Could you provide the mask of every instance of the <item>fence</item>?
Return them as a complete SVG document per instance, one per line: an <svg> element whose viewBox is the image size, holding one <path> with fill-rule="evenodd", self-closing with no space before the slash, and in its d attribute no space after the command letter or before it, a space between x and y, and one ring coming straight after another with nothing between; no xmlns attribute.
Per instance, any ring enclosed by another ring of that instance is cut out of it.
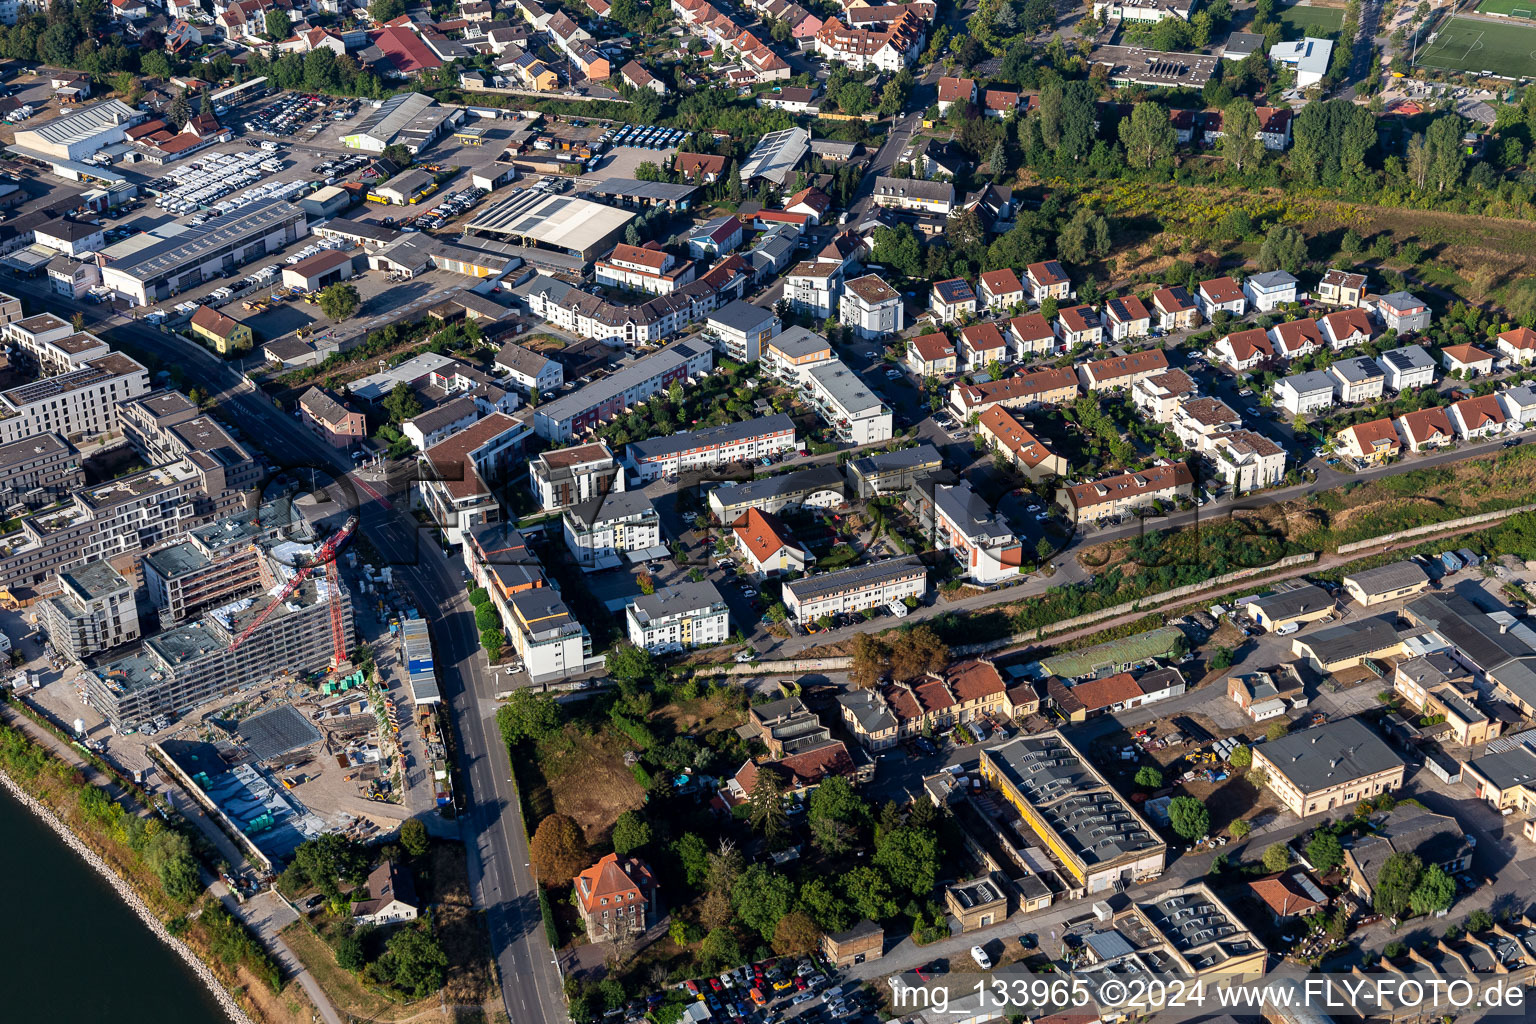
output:
<svg viewBox="0 0 1536 1024"><path fill-rule="evenodd" d="M1390 544L1402 540L1445 532L1452 532L1464 528L1499 521L1524 512L1536 511L1535 503L1510 508L1412 528L1359 541L1338 545L1337 552L1342 555Z"/></svg>
<svg viewBox="0 0 1536 1024"><path fill-rule="evenodd" d="M996 649L1028 643L1036 639L1127 614L1154 611L1156 607L1205 592L1219 589L1229 584L1256 577L1294 566L1314 563L1319 557L1318 553L1310 552L1285 557L1270 565L1234 571L1197 584L1190 584L1072 618L1058 621L1031 632L1018 634L998 640L956 648L953 653L961 655L979 654Z"/></svg>

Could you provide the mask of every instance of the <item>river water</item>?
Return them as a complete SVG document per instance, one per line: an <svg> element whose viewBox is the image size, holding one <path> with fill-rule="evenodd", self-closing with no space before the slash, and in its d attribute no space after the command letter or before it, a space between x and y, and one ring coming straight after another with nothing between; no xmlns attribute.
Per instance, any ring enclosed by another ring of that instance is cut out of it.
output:
<svg viewBox="0 0 1536 1024"><path fill-rule="evenodd" d="M229 1020L204 986L177 955L151 933L102 878L30 812L0 788L0 878L7 895L0 978L6 982L2 1017L8 1021L60 1024L225 1024Z"/></svg>

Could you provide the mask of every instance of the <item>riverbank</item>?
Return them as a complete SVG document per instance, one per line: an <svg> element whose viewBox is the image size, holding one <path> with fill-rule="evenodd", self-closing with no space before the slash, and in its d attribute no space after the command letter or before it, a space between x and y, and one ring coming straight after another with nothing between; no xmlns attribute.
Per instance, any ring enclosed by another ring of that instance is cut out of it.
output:
<svg viewBox="0 0 1536 1024"><path fill-rule="evenodd" d="M59 839L100 875L150 931L177 955L204 984L233 1024L256 1024L198 955L183 942L173 936L160 919L131 886L114 872L108 864L82 841L54 812L0 769L0 787L57 835Z"/></svg>

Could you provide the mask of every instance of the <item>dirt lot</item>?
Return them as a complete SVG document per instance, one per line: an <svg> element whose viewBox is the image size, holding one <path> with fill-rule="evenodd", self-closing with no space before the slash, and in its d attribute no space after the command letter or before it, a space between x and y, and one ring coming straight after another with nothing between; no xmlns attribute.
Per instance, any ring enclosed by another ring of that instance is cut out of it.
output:
<svg viewBox="0 0 1536 1024"><path fill-rule="evenodd" d="M539 757L545 776L545 787L554 811L571 817L581 824L589 843L601 843L621 812L642 807L644 792L622 759L632 746L627 740L615 733L586 734L568 724L562 733L541 743Z"/></svg>

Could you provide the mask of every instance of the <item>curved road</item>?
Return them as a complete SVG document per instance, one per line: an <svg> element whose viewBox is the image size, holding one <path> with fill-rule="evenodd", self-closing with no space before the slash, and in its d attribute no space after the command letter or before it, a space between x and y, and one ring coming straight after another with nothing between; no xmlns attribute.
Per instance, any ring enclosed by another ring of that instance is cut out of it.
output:
<svg viewBox="0 0 1536 1024"><path fill-rule="evenodd" d="M346 454L326 446L222 360L198 345L117 315L100 320L101 307L80 304L17 281L12 283L37 306L85 314L90 328L110 342L152 353L169 365L179 365L192 383L206 391L223 414L281 468L330 477L330 491L360 515L361 531L389 562L432 626L436 664L458 739L466 811L461 823L473 896L486 915L507 1014L515 1024L568 1024L562 981L543 927L520 806L511 778L509 756L494 721L495 699L459 569L409 513L408 480L364 479L354 473Z"/></svg>

